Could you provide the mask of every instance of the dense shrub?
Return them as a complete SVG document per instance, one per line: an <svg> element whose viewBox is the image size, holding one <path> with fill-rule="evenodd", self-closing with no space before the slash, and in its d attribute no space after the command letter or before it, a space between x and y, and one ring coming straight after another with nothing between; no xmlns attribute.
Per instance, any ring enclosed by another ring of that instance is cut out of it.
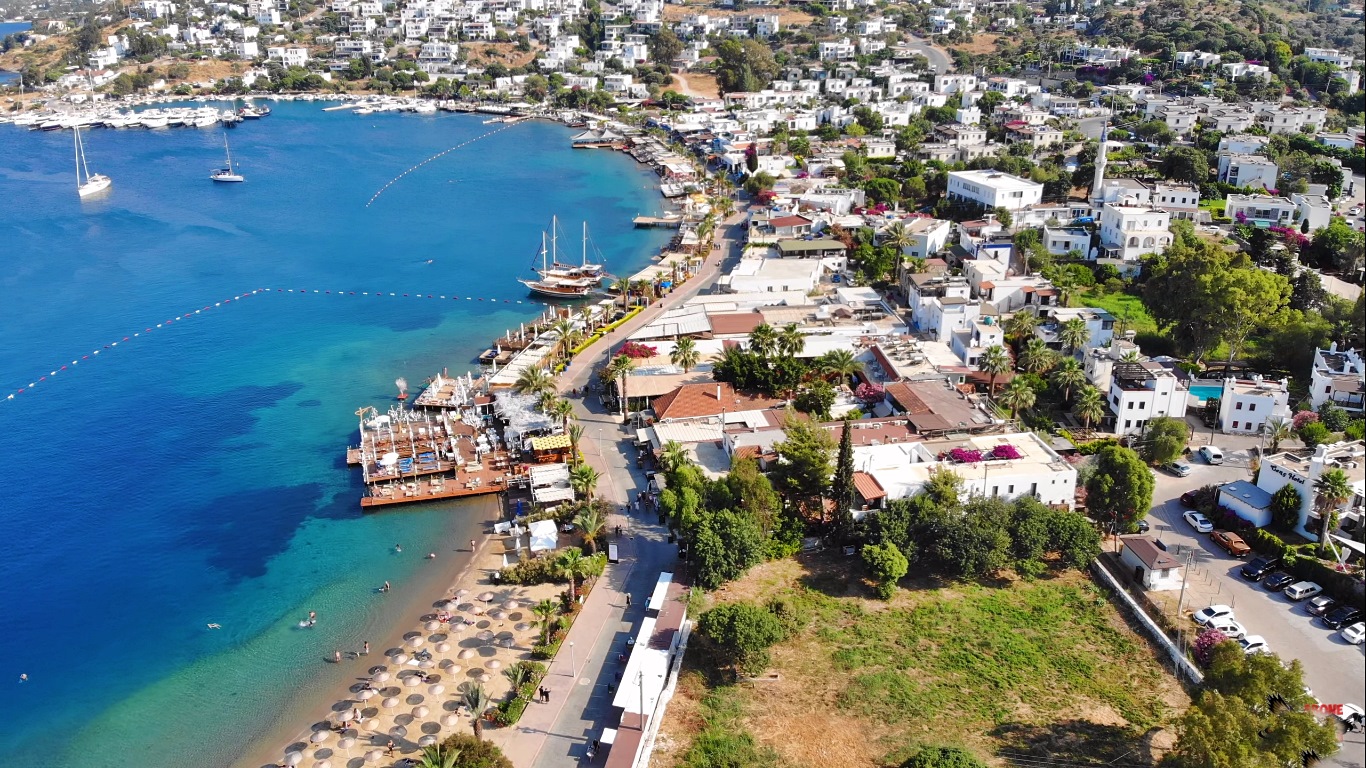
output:
<svg viewBox="0 0 1366 768"><path fill-rule="evenodd" d="M1197 662L1203 667L1207 667L1210 661L1211 653L1216 646L1229 640L1225 634L1215 629L1205 629L1198 635L1191 648L1193 654Z"/></svg>
<svg viewBox="0 0 1366 768"><path fill-rule="evenodd" d="M523 714L528 703L527 699L517 696L499 704L494 715L494 722L500 726L506 727L517 723Z"/></svg>
<svg viewBox="0 0 1366 768"><path fill-rule="evenodd" d="M443 751L457 751L460 756L455 764L455 768L513 768L512 762L506 758L499 747L492 742L482 740L468 733L461 732L452 735L442 742Z"/></svg>
<svg viewBox="0 0 1366 768"><path fill-rule="evenodd" d="M1245 541L1253 550L1260 554L1281 557L1286 549L1286 544L1278 537L1265 529L1255 528L1242 535Z"/></svg>
<svg viewBox="0 0 1366 768"><path fill-rule="evenodd" d="M1079 454L1085 456L1093 455L1106 447L1118 445L1118 440L1114 438L1102 438L1104 439L1096 440L1078 445L1077 448Z"/></svg>
<svg viewBox="0 0 1366 768"><path fill-rule="evenodd" d="M530 585L566 582L558 575L555 557L546 555L542 555L527 559L506 567L500 571L500 583L523 585Z"/></svg>
<svg viewBox="0 0 1366 768"><path fill-rule="evenodd" d="M901 768L987 768L985 763L979 760L971 753L963 749L956 747L929 746L921 748L917 754L905 762Z"/></svg>

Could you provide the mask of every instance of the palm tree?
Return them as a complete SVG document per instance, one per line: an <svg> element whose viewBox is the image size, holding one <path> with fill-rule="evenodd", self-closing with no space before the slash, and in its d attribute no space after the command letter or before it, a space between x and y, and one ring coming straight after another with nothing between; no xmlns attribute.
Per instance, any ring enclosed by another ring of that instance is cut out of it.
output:
<svg viewBox="0 0 1366 768"><path fill-rule="evenodd" d="M1067 350L1072 354L1083 347L1091 338L1091 333L1085 320L1079 317L1074 317L1062 323L1059 332L1059 339Z"/></svg>
<svg viewBox="0 0 1366 768"><path fill-rule="evenodd" d="M774 328L766 323L761 323L752 330L749 336L749 349L762 358L770 358L777 349L778 335Z"/></svg>
<svg viewBox="0 0 1366 768"><path fill-rule="evenodd" d="M1073 290L1075 290L1077 284L1075 278L1067 270L1058 270L1057 274L1053 277L1051 281L1058 292L1058 301L1057 306L1063 307L1067 307Z"/></svg>
<svg viewBox="0 0 1366 768"><path fill-rule="evenodd" d="M805 335L800 332L796 323L788 323L777 336L777 349L782 356L791 358L802 352L805 346Z"/></svg>
<svg viewBox="0 0 1366 768"><path fill-rule="evenodd" d="M989 375L989 394L995 394L995 381L999 375L1009 372L1011 365L1010 357L1001 345L994 345L984 350L978 361L979 370Z"/></svg>
<svg viewBox="0 0 1366 768"><path fill-rule="evenodd" d="M1031 408L1036 400L1036 394L1024 378L1016 378L1007 384L998 398L1000 402L1010 408L1012 420L1016 418L1019 410Z"/></svg>
<svg viewBox="0 0 1366 768"><path fill-rule="evenodd" d="M1063 389L1064 395L1064 401L1070 400L1070 393L1073 388L1085 384L1087 380L1085 372L1082 366L1075 358L1068 357L1061 360L1052 372L1050 377L1054 385Z"/></svg>
<svg viewBox="0 0 1366 768"><path fill-rule="evenodd" d="M596 317L596 305L589 304L580 308L579 313L580 318L586 331L591 334L594 328Z"/></svg>
<svg viewBox="0 0 1366 768"><path fill-rule="evenodd" d="M682 368L685 373L698 364L700 356L696 348L695 340L690 337L683 337L677 341L673 350L670 354L670 359L673 364Z"/></svg>
<svg viewBox="0 0 1366 768"><path fill-rule="evenodd" d="M647 292L651 292L655 285L650 280L643 279L631 281L631 292L648 299Z"/></svg>
<svg viewBox="0 0 1366 768"><path fill-rule="evenodd" d="M586 428L581 424L575 423L568 426L566 432L570 439L571 445L571 452L576 463L579 459L579 445Z"/></svg>
<svg viewBox="0 0 1366 768"><path fill-rule="evenodd" d="M1018 311L1010 316L1003 325L1006 337L1016 341L1021 341L1032 336L1039 323L1039 317L1032 312Z"/></svg>
<svg viewBox="0 0 1366 768"><path fill-rule="evenodd" d="M622 305L623 311L629 310L629 297L632 284L628 277L619 277L613 284L612 288L619 293L622 298Z"/></svg>
<svg viewBox="0 0 1366 768"><path fill-rule="evenodd" d="M531 679L533 673L531 668L525 664L521 663L517 663L512 665L503 671L503 675L510 681L513 696L516 696L521 687Z"/></svg>
<svg viewBox="0 0 1366 768"><path fill-rule="evenodd" d="M558 399L554 404L549 412L549 415L559 418L564 428L568 427L570 418L573 416L573 406L571 402L565 399Z"/></svg>
<svg viewBox="0 0 1366 768"><path fill-rule="evenodd" d="M454 768L463 751L453 748L447 748L439 743L424 747L414 768Z"/></svg>
<svg viewBox="0 0 1366 768"><path fill-rule="evenodd" d="M628 375L635 369L634 361L626 355L617 355L608 365L607 369L612 380L618 382L623 418L627 415L628 396L626 380Z"/></svg>
<svg viewBox="0 0 1366 768"><path fill-rule="evenodd" d="M529 608L537 619L536 623L541 629L541 645L548 643L552 629L557 622L556 617L559 611L559 605L556 601L549 599L544 599Z"/></svg>
<svg viewBox="0 0 1366 768"><path fill-rule="evenodd" d="M660 465L668 472L676 471L691 462L686 449L680 442L669 440L664 446L660 456Z"/></svg>
<svg viewBox="0 0 1366 768"><path fill-rule="evenodd" d="M1032 373L1041 373L1051 368L1054 362L1055 354L1040 337L1035 336L1030 338L1025 344L1020 353L1019 363L1022 370Z"/></svg>
<svg viewBox="0 0 1366 768"><path fill-rule="evenodd" d="M1089 384L1081 386L1076 402L1073 407L1074 413L1084 421L1085 428L1089 431L1091 423L1100 421L1104 416L1106 410L1104 397L1099 389Z"/></svg>
<svg viewBox="0 0 1366 768"><path fill-rule="evenodd" d="M577 465L570 471L570 484L576 494L588 500L592 499L601 476L599 472L585 462Z"/></svg>
<svg viewBox="0 0 1366 768"><path fill-rule="evenodd" d="M558 319L551 325L550 330L556 334L556 350L558 355L563 358L568 358L572 349L578 343L579 332L577 327L573 321L567 317Z"/></svg>
<svg viewBox="0 0 1366 768"><path fill-rule="evenodd" d="M1314 483L1315 494L1315 508L1319 515L1321 527L1319 541L1321 555L1329 549L1330 522L1334 512L1339 506L1352 497L1353 493L1349 479L1344 471L1337 468L1325 470Z"/></svg>
<svg viewBox="0 0 1366 768"><path fill-rule="evenodd" d="M541 392L539 397L538 406L541 412L549 416L553 413L560 399L557 392L552 390Z"/></svg>
<svg viewBox="0 0 1366 768"><path fill-rule="evenodd" d="M573 522L580 530L585 543L589 545L590 554L596 554L598 543L606 527L606 520L600 508L592 504L588 504L574 517Z"/></svg>
<svg viewBox="0 0 1366 768"><path fill-rule="evenodd" d="M482 740L483 726L483 717L492 704L492 699L480 683L468 681L459 685L460 701L471 711L471 716L473 732L476 739Z"/></svg>
<svg viewBox="0 0 1366 768"><path fill-rule="evenodd" d="M912 244L912 236L907 230L903 222L898 221L886 228L881 234L881 244L885 246L893 246L899 251Z"/></svg>
<svg viewBox="0 0 1366 768"><path fill-rule="evenodd" d="M514 391L520 394L529 394L538 395L543 392L554 390L555 385L554 376L544 369L536 367L528 367L521 372L513 386Z"/></svg>
<svg viewBox="0 0 1366 768"><path fill-rule="evenodd" d="M577 548L570 548L561 554L555 563L555 568L558 575L568 579L570 586L570 600L574 601L577 597L577 580L583 573L586 565L584 556L581 550Z"/></svg>
<svg viewBox="0 0 1366 768"><path fill-rule="evenodd" d="M1267 435L1271 442L1271 447L1270 451L1272 454L1279 453L1280 444L1291 436L1293 432L1292 422L1288 419L1282 418L1276 418L1267 420L1265 428Z"/></svg>
<svg viewBox="0 0 1366 768"><path fill-rule="evenodd" d="M847 383L854 374L862 371L862 367L851 350L842 348L833 350L823 355L819 360L819 369L822 374L828 377L837 377L843 383Z"/></svg>

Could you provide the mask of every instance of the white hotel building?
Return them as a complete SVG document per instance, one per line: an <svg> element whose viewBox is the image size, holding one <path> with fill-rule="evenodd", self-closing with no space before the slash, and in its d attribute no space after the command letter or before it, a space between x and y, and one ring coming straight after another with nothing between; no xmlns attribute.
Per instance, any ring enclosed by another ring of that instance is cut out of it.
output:
<svg viewBox="0 0 1366 768"><path fill-rule="evenodd" d="M950 200L978 203L988 209L1000 207L1013 213L1041 202L1044 188L1042 184L1001 172L990 170L950 171L947 186L947 195Z"/></svg>

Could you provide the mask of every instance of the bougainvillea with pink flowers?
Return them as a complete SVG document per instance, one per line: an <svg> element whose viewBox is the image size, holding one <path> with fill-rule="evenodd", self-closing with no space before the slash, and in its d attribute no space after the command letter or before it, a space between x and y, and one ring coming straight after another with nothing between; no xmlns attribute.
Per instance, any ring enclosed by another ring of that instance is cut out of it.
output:
<svg viewBox="0 0 1366 768"><path fill-rule="evenodd" d="M996 445L992 450L992 457L996 459L1008 460L1013 459L1019 459L1024 456L1015 446L1008 444Z"/></svg>
<svg viewBox="0 0 1366 768"><path fill-rule="evenodd" d="M646 359L656 356L658 351L657 347L652 346L632 341L628 341L622 345L618 353L632 359Z"/></svg>
<svg viewBox="0 0 1366 768"><path fill-rule="evenodd" d="M861 401L867 404L874 404L882 401L885 396L885 390L881 385L871 382L865 382L859 384L855 391L855 396Z"/></svg>
<svg viewBox="0 0 1366 768"><path fill-rule="evenodd" d="M1306 424L1319 421L1320 419L1319 414L1313 411L1307 410L1303 410L1296 413L1292 420L1293 431L1299 432Z"/></svg>
<svg viewBox="0 0 1366 768"><path fill-rule="evenodd" d="M983 454L980 450L957 447L949 451L949 457L954 461L960 463L975 463L983 461Z"/></svg>

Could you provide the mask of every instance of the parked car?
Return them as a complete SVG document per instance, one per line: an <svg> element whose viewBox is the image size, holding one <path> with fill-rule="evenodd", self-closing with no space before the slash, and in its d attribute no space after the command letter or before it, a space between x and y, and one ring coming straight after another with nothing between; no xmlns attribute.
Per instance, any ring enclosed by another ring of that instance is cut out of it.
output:
<svg viewBox="0 0 1366 768"><path fill-rule="evenodd" d="M1252 635L1236 639L1246 654L1267 653L1271 652L1269 645L1262 636Z"/></svg>
<svg viewBox="0 0 1366 768"><path fill-rule="evenodd" d="M1161 465L1162 469L1178 477L1188 477L1192 471L1192 467L1188 462L1179 459L1169 463Z"/></svg>
<svg viewBox="0 0 1366 768"><path fill-rule="evenodd" d="M1281 591L1294 582L1294 577L1289 574L1283 573L1273 573L1262 582L1264 587L1270 591L1277 592Z"/></svg>
<svg viewBox="0 0 1366 768"><path fill-rule="evenodd" d="M1337 630L1349 625L1354 624L1362 620L1362 614L1361 610L1351 606L1339 606L1321 617L1322 623L1331 629Z"/></svg>
<svg viewBox="0 0 1366 768"><path fill-rule="evenodd" d="M1228 531L1219 530L1211 533L1212 540L1229 554L1236 558L1246 557L1250 553L1251 549L1238 534Z"/></svg>
<svg viewBox="0 0 1366 768"><path fill-rule="evenodd" d="M1310 614L1316 616L1322 616L1338 606L1338 602L1331 597L1324 595L1319 595L1310 600L1306 606L1306 611Z"/></svg>
<svg viewBox="0 0 1366 768"><path fill-rule="evenodd" d="M1199 450L1200 455L1208 464L1215 465L1224 463L1224 454L1221 449L1216 446L1202 446Z"/></svg>
<svg viewBox="0 0 1366 768"><path fill-rule="evenodd" d="M1213 524L1202 513L1192 510L1188 510L1183 513L1184 518L1198 533L1210 533L1213 529Z"/></svg>
<svg viewBox="0 0 1366 768"><path fill-rule="evenodd" d="M1294 584L1284 590L1284 593L1289 600L1297 602L1317 595L1322 592L1323 588L1316 583L1307 581L1302 581Z"/></svg>
<svg viewBox="0 0 1366 768"><path fill-rule="evenodd" d="M1183 506L1190 507L1194 506L1196 501L1196 491L1192 490L1183 493L1180 497L1180 501Z"/></svg>
<svg viewBox="0 0 1366 768"><path fill-rule="evenodd" d="M1151 526L1149 522L1145 519L1138 520L1137 525L1137 529L1140 534L1147 533L1151 530Z"/></svg>
<svg viewBox="0 0 1366 768"><path fill-rule="evenodd" d="M1279 566L1280 562L1279 558L1260 556L1249 562L1240 569L1240 573L1243 578L1252 581L1258 581L1272 572Z"/></svg>
<svg viewBox="0 0 1366 768"><path fill-rule="evenodd" d="M1192 618L1198 624L1203 626L1219 620L1233 620L1234 616L1232 608L1226 605L1212 605L1193 614Z"/></svg>
<svg viewBox="0 0 1366 768"><path fill-rule="evenodd" d="M1366 641L1366 622L1358 622L1342 628L1340 634L1343 640L1351 644L1361 644Z"/></svg>
<svg viewBox="0 0 1366 768"><path fill-rule="evenodd" d="M1247 635L1246 628L1238 622L1229 617L1228 618L1218 619L1207 625L1211 628L1219 631L1229 638L1237 640Z"/></svg>

